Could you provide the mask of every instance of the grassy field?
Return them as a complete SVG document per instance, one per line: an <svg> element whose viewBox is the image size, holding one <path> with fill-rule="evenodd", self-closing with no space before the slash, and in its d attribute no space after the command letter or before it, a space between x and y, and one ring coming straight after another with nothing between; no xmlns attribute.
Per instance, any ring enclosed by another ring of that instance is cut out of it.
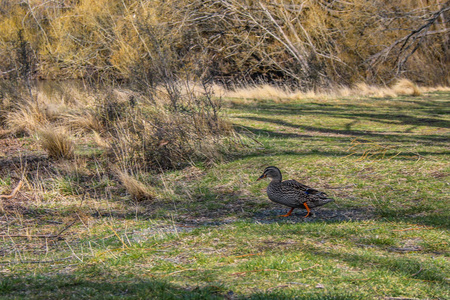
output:
<svg viewBox="0 0 450 300"><path fill-rule="evenodd" d="M0 213L0 299L137 299L293 299L450 299L449 231L450 227L449 192L450 169L449 164L450 92L436 92L393 98L318 98L286 101L266 99L258 100L234 98L225 99L227 116L239 131L248 135L243 150L213 165L198 164L181 170L155 174L141 174L141 180L151 186L154 200L132 201L123 188L111 179L98 151L89 138L76 144L76 159L52 161L44 157L31 138L2 138L0 194L9 195L17 184L23 170L27 170L25 183L15 197L1 199ZM269 164L279 167L285 179L294 179L328 193L336 202L314 210L314 216L304 219L305 211L298 209L288 218L279 218L289 210L269 201L264 191L268 181L255 181Z"/></svg>

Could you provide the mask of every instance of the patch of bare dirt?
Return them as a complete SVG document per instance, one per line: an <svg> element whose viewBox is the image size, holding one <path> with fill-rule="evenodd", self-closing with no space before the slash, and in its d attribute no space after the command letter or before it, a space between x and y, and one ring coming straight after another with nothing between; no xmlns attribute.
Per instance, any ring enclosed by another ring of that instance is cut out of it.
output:
<svg viewBox="0 0 450 300"><path fill-rule="evenodd" d="M278 217L284 214L289 210L287 209L273 209L265 210L255 213L253 218L255 222L266 223L272 223L282 221L287 221L296 223L305 222L332 221L330 222L352 221L365 220L374 218L374 214L368 209L335 209L323 208L311 211L311 215L307 218L303 217L306 215L306 210L297 209L288 217Z"/></svg>

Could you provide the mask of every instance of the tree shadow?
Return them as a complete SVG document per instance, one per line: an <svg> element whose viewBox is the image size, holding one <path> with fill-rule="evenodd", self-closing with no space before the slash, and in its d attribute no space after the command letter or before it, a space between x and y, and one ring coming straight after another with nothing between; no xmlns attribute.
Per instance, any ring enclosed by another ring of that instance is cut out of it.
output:
<svg viewBox="0 0 450 300"><path fill-rule="evenodd" d="M248 116L244 117L237 117L239 118L258 121L280 125L303 131L322 133L331 135L329 137L336 138L336 135L341 136L346 136L347 140L351 137L376 138L384 141L389 140L390 142L409 143L416 143L426 145L442 145L449 143L449 138L444 136L434 135L414 135L414 136L402 134L389 134L357 130L324 128L306 125L293 124L289 122L273 118L261 117ZM271 137L284 138L319 138L322 136L316 136L309 134L283 133L266 130L256 129L245 126L246 130L258 134L266 135ZM354 121L349 124L356 122Z"/></svg>
<svg viewBox="0 0 450 300"><path fill-rule="evenodd" d="M308 246L308 251L316 256L320 256L327 260L336 259L347 263L353 267L360 268L363 266L368 266L371 268L390 272L401 273L403 277L412 278L427 281L436 281L446 283L446 277L438 267L432 266L428 266L425 271L421 269L421 260L409 257L402 258L397 256L382 255L372 256L350 252L329 251L314 247L315 246ZM389 247L385 250L389 251ZM364 244L359 246L364 247Z"/></svg>
<svg viewBox="0 0 450 300"><path fill-rule="evenodd" d="M282 104L284 105L262 103L258 104L258 115L295 115L299 116L304 115L312 115L316 116L325 115L329 117L353 119L357 118L361 120L380 122L386 124L424 126L446 128L450 128L450 121L438 117L450 114L450 101L443 101L439 102L433 101L409 101L410 103L419 106L414 112L429 115L428 117L418 116L414 116L410 114L400 113L392 108L388 111L384 108L375 107L372 111L368 108L359 106L355 104L341 104L337 105L325 103L313 103L313 102L297 104ZM252 111L256 108L249 105L241 104L234 107L237 109ZM384 110L381 112L375 112L375 110ZM401 110L407 110L407 108L401 108Z"/></svg>
<svg viewBox="0 0 450 300"><path fill-rule="evenodd" d="M193 286L182 286L163 279L145 279L141 276L133 274L126 276L112 277L103 270L103 275L96 280L75 275L58 274L47 276L21 276L11 275L3 276L0 285L0 293L4 299L69 299L76 295L76 299L153 299L172 300L187 299L191 300L240 299L302 299L306 300L323 299L350 299L356 294L351 291L343 292L320 290L306 293L301 290L279 290L269 291L257 290L246 295L237 293L227 287L218 279L213 277L209 283Z"/></svg>
<svg viewBox="0 0 450 300"><path fill-rule="evenodd" d="M253 222L262 224L283 223L312 223L319 222L332 223L347 222L367 220L381 218L376 215L372 209L368 207L364 208L338 208L320 207L312 210L310 216L306 218L306 210L301 209L297 209L288 217L280 217L287 212L289 208L263 209L254 212L251 218Z"/></svg>
<svg viewBox="0 0 450 300"><path fill-rule="evenodd" d="M115 278L108 275L110 274L104 274L98 280L72 275L57 274L49 276L25 276L21 277L17 276L4 276L0 285L0 294L4 297L10 296L14 299L22 298L25 299L67 299L76 295L76 299L222 299L230 291L225 291L222 286L211 284L200 287L183 287L164 280L152 279L144 279L139 276L130 276ZM98 277L94 275L93 278Z"/></svg>

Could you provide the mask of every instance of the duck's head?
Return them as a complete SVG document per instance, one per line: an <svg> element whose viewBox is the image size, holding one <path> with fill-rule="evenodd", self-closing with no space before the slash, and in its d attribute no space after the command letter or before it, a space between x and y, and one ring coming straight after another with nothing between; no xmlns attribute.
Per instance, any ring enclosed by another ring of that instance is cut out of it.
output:
<svg viewBox="0 0 450 300"><path fill-rule="evenodd" d="M273 180L277 180L281 181L282 176L280 171L277 167L273 166L270 166L266 168L263 173L257 180L257 181L263 179L267 177L272 179Z"/></svg>

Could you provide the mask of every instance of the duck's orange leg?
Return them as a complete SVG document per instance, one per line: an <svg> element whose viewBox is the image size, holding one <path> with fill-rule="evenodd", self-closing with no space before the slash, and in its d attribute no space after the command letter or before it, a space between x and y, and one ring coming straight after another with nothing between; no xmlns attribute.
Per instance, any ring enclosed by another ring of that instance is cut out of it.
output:
<svg viewBox="0 0 450 300"><path fill-rule="evenodd" d="M310 214L310 209L307 204L306 202L304 203L303 203L307 211L307 213L305 217L305 218L309 216Z"/></svg>
<svg viewBox="0 0 450 300"><path fill-rule="evenodd" d="M280 215L279 217L286 217L290 216L294 209L295 208L291 208L291 209L288 213L284 215Z"/></svg>

